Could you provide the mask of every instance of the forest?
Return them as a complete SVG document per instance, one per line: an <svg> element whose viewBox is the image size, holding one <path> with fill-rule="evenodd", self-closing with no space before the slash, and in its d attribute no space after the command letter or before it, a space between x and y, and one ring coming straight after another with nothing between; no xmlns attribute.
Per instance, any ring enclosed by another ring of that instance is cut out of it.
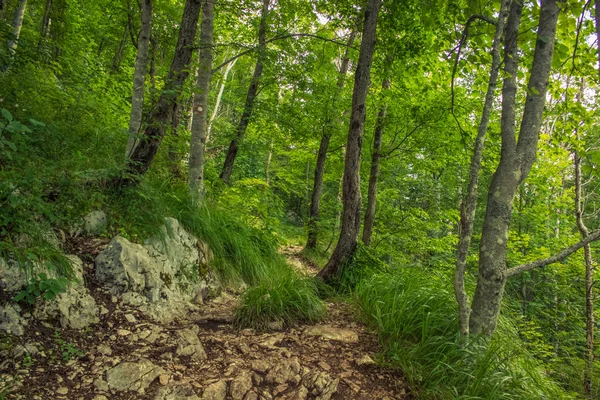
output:
<svg viewBox="0 0 600 400"><path fill-rule="evenodd" d="M285 331L326 320L329 304L343 304L378 339L377 364L403 381L412 399L592 399L600 396L600 348L595 337L600 318L596 308L600 229L600 51L600 0L591 0L57 0L0 0L0 306L49 303L77 279L67 256L77 247L116 237L144 245L172 217L215 253L210 268L224 287L240 291L231 326L258 332ZM30 398L22 387L10 397L16 380L1 354L6 344L19 342L9 333L0 333L0 398ZM87 213L102 211L106 225L93 235L81 234L80 221ZM19 269L27 278L16 297L1 280ZM301 274L287 264L281 250L290 251L310 272ZM193 275L211 274L202 265Z"/></svg>

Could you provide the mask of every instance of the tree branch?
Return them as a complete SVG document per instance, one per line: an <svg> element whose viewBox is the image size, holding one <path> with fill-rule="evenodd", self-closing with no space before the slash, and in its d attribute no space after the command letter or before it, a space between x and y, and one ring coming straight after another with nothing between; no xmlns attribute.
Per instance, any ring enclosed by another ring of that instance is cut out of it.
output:
<svg viewBox="0 0 600 400"><path fill-rule="evenodd" d="M596 230L584 239L573 245L552 256L515 267L509 269L504 272L504 277L509 278L513 276L532 269L544 267L546 266L563 260L573 253L586 245L599 239L600 239L600 230Z"/></svg>
<svg viewBox="0 0 600 400"><path fill-rule="evenodd" d="M308 37L330 42L347 48L347 43L340 42L336 40L327 38L313 34L305 33L291 33L293 34L288 34L277 36L265 41L265 44L280 40L296 37ZM231 62L237 59L258 49L260 46L254 46L226 60L212 70L213 74L220 69ZM353 46L349 48L355 49Z"/></svg>

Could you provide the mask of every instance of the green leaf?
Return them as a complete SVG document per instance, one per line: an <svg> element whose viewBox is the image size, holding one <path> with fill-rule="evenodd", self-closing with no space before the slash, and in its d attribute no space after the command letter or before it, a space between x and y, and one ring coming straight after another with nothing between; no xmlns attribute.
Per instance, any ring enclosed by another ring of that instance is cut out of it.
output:
<svg viewBox="0 0 600 400"><path fill-rule="evenodd" d="M1 112L5 119L11 122L13 121L13 117L11 113L7 110L3 108L1 111Z"/></svg>

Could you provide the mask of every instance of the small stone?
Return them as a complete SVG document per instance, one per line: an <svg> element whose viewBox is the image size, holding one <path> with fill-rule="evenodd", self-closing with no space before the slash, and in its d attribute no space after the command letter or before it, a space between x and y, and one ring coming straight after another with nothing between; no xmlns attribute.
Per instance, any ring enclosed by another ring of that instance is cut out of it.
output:
<svg viewBox="0 0 600 400"><path fill-rule="evenodd" d="M69 391L70 390L66 387L61 387L56 390L56 392L57 394L62 395L67 395Z"/></svg>
<svg viewBox="0 0 600 400"><path fill-rule="evenodd" d="M242 400L247 392L252 388L252 379L251 374L247 371L243 371L231 382L230 387L230 393L233 400Z"/></svg>
<svg viewBox="0 0 600 400"><path fill-rule="evenodd" d="M108 400L108 398L106 396L102 395L98 395L96 396L91 400Z"/></svg>
<svg viewBox="0 0 600 400"><path fill-rule="evenodd" d="M117 296L111 296L111 299L112 303L117 303L118 301L118 300Z"/></svg>
<svg viewBox="0 0 600 400"><path fill-rule="evenodd" d="M288 385L286 384L279 384L273 391L273 395L277 397L280 394L284 392L288 389Z"/></svg>
<svg viewBox="0 0 600 400"><path fill-rule="evenodd" d="M109 389L108 383L102 379L98 378L97 379L93 381L95 382L93 384L96 389L101 392L107 392Z"/></svg>
<svg viewBox="0 0 600 400"><path fill-rule="evenodd" d="M110 335L110 337L109 337L111 341L115 341L117 340L117 336L115 335Z"/></svg>
<svg viewBox="0 0 600 400"><path fill-rule="evenodd" d="M331 368L328 364L322 361L317 364L320 368L321 368L326 371L329 371Z"/></svg>
<svg viewBox="0 0 600 400"><path fill-rule="evenodd" d="M137 320L133 314L125 314L125 318L129 323L133 323L137 322Z"/></svg>
<svg viewBox="0 0 600 400"><path fill-rule="evenodd" d="M170 378L169 375L165 374L163 374L159 376L159 383L164 386L166 386L169 382Z"/></svg>
<svg viewBox="0 0 600 400"><path fill-rule="evenodd" d="M367 354L365 354L365 355L355 361L355 363L359 366L365 366L374 365L375 363L375 361Z"/></svg>
<svg viewBox="0 0 600 400"><path fill-rule="evenodd" d="M356 332L346 329L336 328L326 325L318 325L307 328L304 333L310 336L317 336L321 337L325 339L339 341L346 343L358 343L359 340L358 335Z"/></svg>
<svg viewBox="0 0 600 400"><path fill-rule="evenodd" d="M223 380L220 380L208 386L204 392L201 400L225 400L227 393L227 382Z"/></svg>
<svg viewBox="0 0 600 400"><path fill-rule="evenodd" d="M117 335L123 337L131 335L131 331L123 329L118 329L117 331Z"/></svg>
<svg viewBox="0 0 600 400"><path fill-rule="evenodd" d="M100 306L100 315L105 315L109 313L109 311L106 307L102 306Z"/></svg>
<svg viewBox="0 0 600 400"><path fill-rule="evenodd" d="M97 347L97 351L101 354L108 356L111 356L112 354L112 348L111 350L110 346L101 344Z"/></svg>

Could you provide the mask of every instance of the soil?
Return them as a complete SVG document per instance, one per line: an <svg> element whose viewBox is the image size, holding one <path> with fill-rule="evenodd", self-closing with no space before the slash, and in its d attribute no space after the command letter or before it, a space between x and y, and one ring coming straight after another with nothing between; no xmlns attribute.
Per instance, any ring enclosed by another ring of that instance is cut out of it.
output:
<svg viewBox="0 0 600 400"><path fill-rule="evenodd" d="M118 298L107 293L93 276L93 260L106 245L106 241L87 238L68 244L68 251L84 260L86 284L99 305L104 308L100 323L82 330L62 330L55 325L31 319L23 337L0 336L0 346L13 348L13 355L5 360L0 359L0 399L5 395L6 399L44 400L49 399L155 399L163 388L185 387L191 397L159 397L173 399L211 398L205 389L216 382L226 381L230 389L226 398L233 399L232 381L243 374L252 375L252 387L243 398L248 399L391 399L410 399L400 371L376 364L380 350L376 335L357 321L349 305L342 302L328 302L328 318L320 324L334 331L349 332L358 336L358 341L341 341L307 334L308 325L280 331L266 332L233 329L231 321L238 299L235 295L224 293L182 319L170 324L162 324L149 319L134 307L123 305ZM124 362L136 362L143 358L161 368L161 374L146 387L135 391L121 391L107 385L107 371ZM202 358L178 354L178 331L194 329L207 356ZM308 370L318 372L329 385L338 384L333 394L320 393L315 389L303 395L299 390L301 377L305 377ZM287 380L269 380L268 372L284 365L299 362L302 371ZM307 273L314 273L315 267L302 260L297 248L287 248L282 251L295 267ZM19 345L27 348L28 353L14 354ZM256 367L265 364L266 368Z"/></svg>

